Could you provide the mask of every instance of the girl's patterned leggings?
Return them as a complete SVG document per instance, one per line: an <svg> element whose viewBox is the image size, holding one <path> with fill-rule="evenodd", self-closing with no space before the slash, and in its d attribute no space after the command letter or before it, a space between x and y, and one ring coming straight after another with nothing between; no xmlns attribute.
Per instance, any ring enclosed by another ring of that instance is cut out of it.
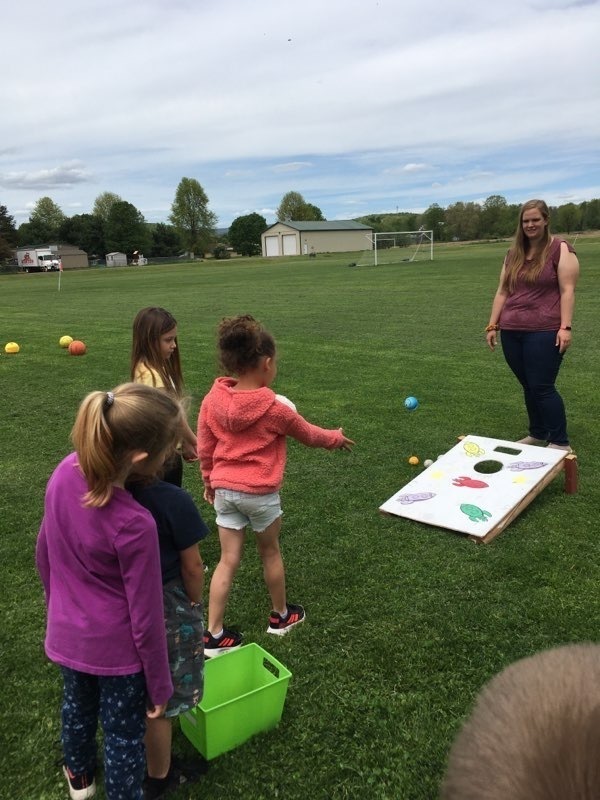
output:
<svg viewBox="0 0 600 800"><path fill-rule="evenodd" d="M96 771L96 732L99 719L104 735L105 794L108 800L143 800L143 783L145 764L144 738L146 713L146 686L143 672L126 676L97 676L62 667L64 690L62 713L62 740L65 763L74 775Z"/></svg>

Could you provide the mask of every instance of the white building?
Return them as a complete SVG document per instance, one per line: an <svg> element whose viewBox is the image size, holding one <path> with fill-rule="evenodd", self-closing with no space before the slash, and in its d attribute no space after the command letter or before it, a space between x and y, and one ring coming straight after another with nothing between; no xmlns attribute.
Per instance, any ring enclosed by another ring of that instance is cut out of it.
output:
<svg viewBox="0 0 600 800"><path fill-rule="evenodd" d="M305 255L324 253L363 251L371 247L372 228L350 220L342 221L296 221L276 222L264 231L261 235L262 255L266 257Z"/></svg>
<svg viewBox="0 0 600 800"><path fill-rule="evenodd" d="M112 252L107 254L106 255L106 266L127 266L127 257L125 253L119 252Z"/></svg>

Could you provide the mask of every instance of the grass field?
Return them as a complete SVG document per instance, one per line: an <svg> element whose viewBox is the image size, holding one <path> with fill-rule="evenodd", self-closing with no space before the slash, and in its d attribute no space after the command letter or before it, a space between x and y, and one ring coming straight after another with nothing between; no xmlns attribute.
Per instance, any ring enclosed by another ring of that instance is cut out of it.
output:
<svg viewBox="0 0 600 800"><path fill-rule="evenodd" d="M176 317L193 424L200 400L215 378L214 329L221 316L250 312L265 322L278 342L280 364L276 390L292 398L304 416L323 427L341 427L357 443L353 453L310 450L290 441L284 491L283 545L290 600L307 606L307 623L280 640L265 633L269 604L256 551L249 547L233 591L226 621L281 660L293 674L280 727L215 760L202 784L179 792L174 798L318 800L422 800L436 797L449 745L481 685L508 662L559 643L596 639L599 485L595 471L600 444L596 394L600 357L597 343L600 236L576 242L583 273L578 289L573 341L559 378L580 467L579 494L564 495L562 479L556 479L492 545L475 545L462 536L378 514L378 507L415 474L406 461L411 454L435 458L466 432L515 440L526 433L523 399L499 349L492 355L485 346L484 328L506 243L436 246L436 261L372 268L349 268L353 254L270 261L255 259L187 265L65 272L59 294L56 274L0 276L0 444L2 455L0 506L1 657L2 687L0 796L20 800L58 800L67 794L58 766L60 675L43 654L44 606L33 558L46 481L57 462L69 451L69 433L79 401L91 389L107 389L127 379L131 323L138 308L151 304L166 306ZM213 531L201 552L210 566L219 558L213 511L201 500L201 482L194 467L187 466L184 480ZM84 339L88 355L74 358L57 346L62 334ZM421 400L418 411L406 412L402 400L411 393ZM3 346L12 339L22 346L18 356L5 356ZM188 742L178 734L176 747L190 754Z"/></svg>

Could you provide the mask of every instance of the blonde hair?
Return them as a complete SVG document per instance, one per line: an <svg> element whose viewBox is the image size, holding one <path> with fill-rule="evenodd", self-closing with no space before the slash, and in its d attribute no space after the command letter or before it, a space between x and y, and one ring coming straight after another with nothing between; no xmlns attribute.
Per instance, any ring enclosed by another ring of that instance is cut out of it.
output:
<svg viewBox="0 0 600 800"><path fill-rule="evenodd" d="M520 272L527 283L535 283L545 265L552 240L549 224L549 209L544 200L532 199L523 204L520 210L518 222L512 245L506 257L503 287L510 293L514 291ZM531 261L526 261L526 255L528 244L523 228L522 220L525 212L534 209L538 210L546 221L545 230L541 248L534 253Z"/></svg>
<svg viewBox="0 0 600 800"><path fill-rule="evenodd" d="M458 735L451 749L447 771L441 790L441 800L597 800L600 796L600 760L598 756L598 744L600 740L600 645L580 644L560 647L543 652L512 664L497 676L481 691L472 714Z"/></svg>
<svg viewBox="0 0 600 800"><path fill-rule="evenodd" d="M127 470L124 466L129 455L136 451L148 453L148 463L157 460L157 471L162 465L157 459L175 446L181 430L183 412L178 401L161 390L141 384L125 383L108 392L96 391L88 394L81 404L71 434L71 438L78 456L78 463L88 483L88 491L84 498L84 506L101 507L109 503L115 481L126 477Z"/></svg>

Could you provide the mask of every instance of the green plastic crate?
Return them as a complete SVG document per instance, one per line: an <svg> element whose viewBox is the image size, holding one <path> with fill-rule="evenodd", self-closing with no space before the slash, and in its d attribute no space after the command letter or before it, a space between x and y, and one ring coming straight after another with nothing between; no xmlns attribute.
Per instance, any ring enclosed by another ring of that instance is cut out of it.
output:
<svg viewBox="0 0 600 800"><path fill-rule="evenodd" d="M240 745L256 734L274 728L281 719L288 686L292 673L265 650L254 642L231 652L206 660L204 667L204 697L199 705L180 716L181 729L196 748L206 759L212 759Z"/></svg>

